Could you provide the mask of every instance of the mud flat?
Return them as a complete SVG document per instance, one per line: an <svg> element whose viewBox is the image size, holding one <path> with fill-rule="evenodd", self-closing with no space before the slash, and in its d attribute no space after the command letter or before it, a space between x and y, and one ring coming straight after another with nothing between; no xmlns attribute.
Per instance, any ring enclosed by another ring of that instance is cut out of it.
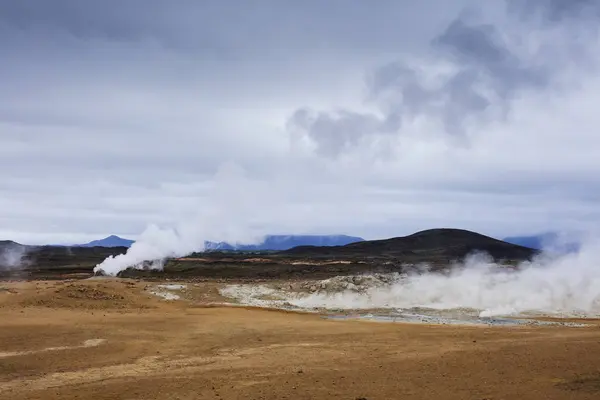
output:
<svg viewBox="0 0 600 400"><path fill-rule="evenodd" d="M551 326L574 327L586 327L587 323L582 323L563 321L548 321L531 318L486 318L482 317L460 318L452 318L422 314L406 313L395 313L390 315L380 314L373 314L355 313L357 314L335 315L328 315L323 318L334 320L360 320L380 322L407 323L450 325L501 326L505 327L528 326Z"/></svg>
<svg viewBox="0 0 600 400"><path fill-rule="evenodd" d="M218 282L153 281L108 279L0 282L0 399L352 399L600 399L600 323L596 320L569 320L586 326L573 328L552 324L520 324L505 326L470 324L389 323L375 323L367 318L339 321L314 312L310 314L244 307L214 306L230 301L219 293L225 284ZM151 293L156 290L176 294L180 298L169 300Z"/></svg>

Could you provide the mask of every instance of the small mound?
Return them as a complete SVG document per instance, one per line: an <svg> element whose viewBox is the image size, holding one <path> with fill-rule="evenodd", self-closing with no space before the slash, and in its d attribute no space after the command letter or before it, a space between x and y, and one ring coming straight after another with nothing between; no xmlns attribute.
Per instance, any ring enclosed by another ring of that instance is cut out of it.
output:
<svg viewBox="0 0 600 400"><path fill-rule="evenodd" d="M112 293L92 287L81 285L71 285L58 289L55 293L59 296L75 299L91 300L112 301L123 300L126 298L122 295Z"/></svg>
<svg viewBox="0 0 600 400"><path fill-rule="evenodd" d="M147 308L151 308L142 296L141 292L135 285L125 282L119 285L114 282L91 281L81 282L69 283L61 286L53 290L46 291L38 294L23 301L21 305L30 306L56 308L106 309Z"/></svg>

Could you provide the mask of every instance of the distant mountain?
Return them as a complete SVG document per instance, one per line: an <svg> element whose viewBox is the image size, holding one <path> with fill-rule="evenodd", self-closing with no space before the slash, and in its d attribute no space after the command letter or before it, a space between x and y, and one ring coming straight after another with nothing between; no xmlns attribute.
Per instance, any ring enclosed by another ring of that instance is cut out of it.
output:
<svg viewBox="0 0 600 400"><path fill-rule="evenodd" d="M299 246L341 246L349 244L364 241L363 238L344 235L267 235L262 243L249 245L234 245L224 242L205 242L205 246L206 250L228 250L251 251L272 250L276 251L287 250Z"/></svg>
<svg viewBox="0 0 600 400"><path fill-rule="evenodd" d="M527 236L521 236L507 237L503 239L506 242L518 245L532 248L540 250L548 250L562 252L575 252L579 251L581 244L578 238L560 234L556 232L547 232L542 234Z"/></svg>
<svg viewBox="0 0 600 400"><path fill-rule="evenodd" d="M388 257L401 258L407 260L418 260L423 259L445 261L460 259L474 252L485 252L495 259L518 260L529 259L539 252L531 248L509 243L477 233L460 229L444 229L425 230L408 236L381 240L365 241L342 246L328 247L302 246L293 248L283 252L285 255L308 257Z"/></svg>
<svg viewBox="0 0 600 400"><path fill-rule="evenodd" d="M13 241L11 240L0 240L0 249L7 248L20 247L25 246L21 244Z"/></svg>
<svg viewBox="0 0 600 400"><path fill-rule="evenodd" d="M130 247L134 242L133 240L125 239L115 235L111 235L103 239L95 240L85 244L75 245L72 247Z"/></svg>
<svg viewBox="0 0 600 400"><path fill-rule="evenodd" d="M317 246L338 246L365 240L363 238L344 235L268 235L262 243L250 245L235 245L224 242L205 242L205 246L206 250L237 250L241 251L282 250L286 250L298 246L310 245ZM130 247L135 240L125 239L115 235L112 235L100 240L95 240L85 244L74 245L73 247Z"/></svg>

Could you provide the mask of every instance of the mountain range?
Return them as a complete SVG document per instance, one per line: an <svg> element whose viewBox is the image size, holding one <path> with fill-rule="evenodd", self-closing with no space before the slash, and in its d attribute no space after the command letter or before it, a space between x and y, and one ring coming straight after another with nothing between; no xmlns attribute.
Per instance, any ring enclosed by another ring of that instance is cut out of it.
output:
<svg viewBox="0 0 600 400"><path fill-rule="evenodd" d="M326 237L319 236L271 235L260 247L293 247L286 250L277 250L254 257L246 253L224 252L217 250L168 260L161 274L171 277L194 276L200 277L281 279L286 277L319 276L325 279L333 276L358 274L370 271L385 273L403 271L408 267L426 264L434 268L445 268L473 253L486 253L496 261L511 265L530 259L538 254L538 250L512 244L471 231L444 228L422 231L406 236L381 240L353 241L361 238L333 235ZM103 247L96 244L130 244L129 240L110 236L107 241L94 241L81 246L28 246L9 241L0 241L0 277L18 273L35 279L53 279L57 277L89 277L95 267L107 257L125 253L128 247ZM128 270L123 276L148 273L152 275L155 271ZM319 245L297 245L308 240L316 241ZM336 245L348 241L353 243Z"/></svg>
<svg viewBox="0 0 600 400"><path fill-rule="evenodd" d="M258 244L242 245L234 245L224 242L214 243L216 242L205 242L205 248L208 250L235 250L248 251L271 250L276 251L287 250L299 246L342 246L353 243L365 241L363 238L344 235L267 235L262 243Z"/></svg>
<svg viewBox="0 0 600 400"><path fill-rule="evenodd" d="M286 250L298 246L303 246L307 245L316 246L341 246L352 243L364 241L363 238L344 235L267 235L262 243L258 244L244 245L235 245L224 242L205 242L205 248L208 250L218 251L231 250L250 251L273 250L273 251ZM111 235L103 239L92 241L88 243L75 245L72 247L130 247L134 242L134 240L126 239L115 235Z"/></svg>
<svg viewBox="0 0 600 400"><path fill-rule="evenodd" d="M366 241L362 237L343 235L267 235L262 243L247 245L236 245L224 242L205 242L205 248L210 251L229 251L233 250L248 251L261 251L266 250L279 251L291 249L300 246L339 246ZM579 250L581 244L573 237L564 237L555 232L548 232L536 235L506 237L500 240L509 243L538 250L550 248L562 252L575 252ZM114 235L102 239L96 240L83 244L73 245L73 247L130 247L135 241Z"/></svg>

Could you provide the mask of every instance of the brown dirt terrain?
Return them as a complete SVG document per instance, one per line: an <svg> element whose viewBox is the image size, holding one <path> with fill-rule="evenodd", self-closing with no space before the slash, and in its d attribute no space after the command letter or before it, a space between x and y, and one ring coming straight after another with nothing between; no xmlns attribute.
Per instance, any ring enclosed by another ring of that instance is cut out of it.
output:
<svg viewBox="0 0 600 400"><path fill-rule="evenodd" d="M207 305L225 300L218 295L218 282L191 283L180 301L165 301L151 294L147 282L121 279L12 282L0 284L0 399L364 399L600 399L600 325L597 321L587 328L438 326L326 320L317 315L244 308Z"/></svg>

